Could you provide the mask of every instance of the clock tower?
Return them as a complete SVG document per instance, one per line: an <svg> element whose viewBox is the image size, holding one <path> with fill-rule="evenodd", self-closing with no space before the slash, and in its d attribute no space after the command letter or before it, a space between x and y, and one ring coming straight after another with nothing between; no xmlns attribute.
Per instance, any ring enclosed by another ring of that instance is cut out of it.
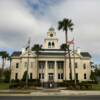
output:
<svg viewBox="0 0 100 100"><path fill-rule="evenodd" d="M58 38L56 37L56 33L54 28L53 27L49 28L49 29L47 33L47 36L44 40L44 49L59 49L58 42Z"/></svg>

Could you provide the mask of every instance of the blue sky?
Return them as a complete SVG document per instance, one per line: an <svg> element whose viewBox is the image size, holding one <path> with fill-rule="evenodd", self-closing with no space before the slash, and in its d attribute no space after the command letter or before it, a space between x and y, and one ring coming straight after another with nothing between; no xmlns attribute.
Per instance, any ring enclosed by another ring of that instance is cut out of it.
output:
<svg viewBox="0 0 100 100"><path fill-rule="evenodd" d="M72 19L72 20L74 24L74 30L73 32L69 32L69 39L70 41L73 37L74 36L75 38L76 48L79 47L83 50L81 51L89 51L92 56L95 63L100 63L100 45L99 47L100 39L100 19L99 21L100 15L100 1L98 0L0 0L0 50L6 50L11 53L16 50L20 50L26 46L27 42L29 37L31 37L31 45L36 44L34 43L39 43L43 44L43 41L46 36L46 32L48 31L49 27L53 26L56 29L57 35L60 41L60 45L63 41L64 43L64 36L63 31L58 31L57 28L57 24L59 20L61 20L66 17Z"/></svg>

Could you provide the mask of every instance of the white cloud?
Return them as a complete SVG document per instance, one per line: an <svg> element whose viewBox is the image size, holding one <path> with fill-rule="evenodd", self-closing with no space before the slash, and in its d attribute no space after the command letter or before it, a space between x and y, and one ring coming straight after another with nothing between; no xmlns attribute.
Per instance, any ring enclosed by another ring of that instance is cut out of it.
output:
<svg viewBox="0 0 100 100"><path fill-rule="evenodd" d="M60 4L50 8L49 15L51 15L51 18L57 22L58 20L62 20L65 17L71 18L75 25L74 26L74 32L73 32L75 36L76 40L76 44L77 46L82 48L84 50L90 52L95 59L96 61L98 57L99 61L100 59L100 50L99 52L100 48L99 44L100 42L100 33L99 35L100 31L100 19L99 21L100 15L100 1L98 0L66 0ZM73 36L72 35L70 31L69 34L69 38ZM61 35L60 37L62 37Z"/></svg>
<svg viewBox="0 0 100 100"><path fill-rule="evenodd" d="M74 26L74 30L71 34L71 32L69 32L69 39L70 39L75 35L76 40L76 44L77 46L82 48L82 49L91 53L95 59L100 60L100 45L99 47L100 39L100 19L99 21L100 15L100 1L98 0L54 0L54 2L49 0L44 0L42 2L39 0L30 0L32 4L33 5L29 5L24 1L29 1L27 0L0 0L0 47L3 48L10 48L19 49L25 45L27 41L28 37L31 37L32 42L36 43L37 42L43 43L44 36L46 36L46 33L49 27L51 26L55 26L56 29L58 20L62 20L65 17L71 18L75 25ZM60 39L61 42L63 42L65 38L64 39L64 35L62 31L57 31L57 35ZM34 8L34 3L37 8Z"/></svg>
<svg viewBox="0 0 100 100"><path fill-rule="evenodd" d="M35 14L32 14L30 9L28 9L18 0L2 0L4 1L0 1L0 42L1 40L0 45L1 43L0 47L1 47L5 48L3 47L15 48L17 48L15 49L20 48L24 45L25 45L26 40L27 42L28 37L32 37L32 39L36 39L33 37L36 37L39 33L44 32L44 29L45 31L47 27L48 29L49 23L42 20L38 19L33 15ZM19 44L20 42L20 46Z"/></svg>

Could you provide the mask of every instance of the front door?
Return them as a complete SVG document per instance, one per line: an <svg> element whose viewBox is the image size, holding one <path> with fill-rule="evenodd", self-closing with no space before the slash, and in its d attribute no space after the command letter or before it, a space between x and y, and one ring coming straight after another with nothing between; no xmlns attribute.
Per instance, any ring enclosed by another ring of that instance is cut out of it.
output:
<svg viewBox="0 0 100 100"><path fill-rule="evenodd" d="M54 73L48 73L48 77L49 81L48 84L49 82L48 86L49 84L49 88L53 88L54 86Z"/></svg>
<svg viewBox="0 0 100 100"><path fill-rule="evenodd" d="M48 77L49 81L53 81L54 79L54 74L52 73L48 73Z"/></svg>

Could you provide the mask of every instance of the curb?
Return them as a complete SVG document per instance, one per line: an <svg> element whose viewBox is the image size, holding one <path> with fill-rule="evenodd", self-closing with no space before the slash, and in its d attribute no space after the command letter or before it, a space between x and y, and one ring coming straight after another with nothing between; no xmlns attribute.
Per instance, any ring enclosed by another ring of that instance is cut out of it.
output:
<svg viewBox="0 0 100 100"><path fill-rule="evenodd" d="M20 92L18 91L11 92L13 91L10 92L6 92L8 91L4 92L5 91L1 92L0 91L0 96L100 96L100 91L78 91L66 90L63 90L59 91L55 91L57 92L53 91L23 91L25 92L21 91Z"/></svg>

